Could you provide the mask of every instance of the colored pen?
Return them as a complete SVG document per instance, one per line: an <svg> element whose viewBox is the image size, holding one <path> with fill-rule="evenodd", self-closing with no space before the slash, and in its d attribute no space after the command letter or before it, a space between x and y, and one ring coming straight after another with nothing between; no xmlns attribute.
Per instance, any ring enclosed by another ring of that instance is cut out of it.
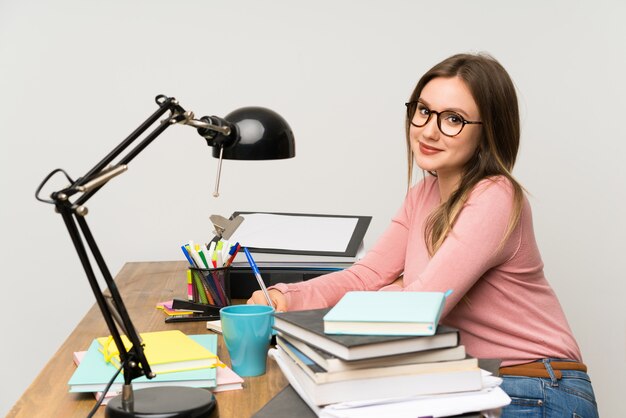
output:
<svg viewBox="0 0 626 418"><path fill-rule="evenodd" d="M269 306L274 307L266 287L264 283L259 270L247 247L244 247L243 249L247 259L252 269L260 287L263 292L267 302Z"/></svg>
<svg viewBox="0 0 626 418"><path fill-rule="evenodd" d="M188 269L187 272L187 285L188 299L189 301L193 301L194 300L193 296L193 292L192 275L191 270Z"/></svg>
<svg viewBox="0 0 626 418"><path fill-rule="evenodd" d="M223 263L219 266L222 267L226 264L229 256L230 247L231 249L230 243L226 240L222 240L223 242L221 253Z"/></svg>
<svg viewBox="0 0 626 418"><path fill-rule="evenodd" d="M208 248L207 256L208 258L207 259L210 264L213 268L218 267L216 266L215 257L215 251L216 243L215 241L211 241L207 248Z"/></svg>
<svg viewBox="0 0 626 418"><path fill-rule="evenodd" d="M186 248L186 246L182 244L181 249L189 263L190 266L194 267L195 265L195 264Z"/></svg>
<svg viewBox="0 0 626 418"><path fill-rule="evenodd" d="M230 266L234 260L239 251L241 247L239 243L238 242L233 246L232 246L230 250L228 259L225 265L226 266Z"/></svg>
<svg viewBox="0 0 626 418"><path fill-rule="evenodd" d="M232 255L237 253L240 247L239 243L237 241L235 244L231 246L229 252L229 256L233 256Z"/></svg>
<svg viewBox="0 0 626 418"><path fill-rule="evenodd" d="M199 248L198 251L197 251L203 263L205 268L209 268L210 267L205 255L204 252L201 247L197 247Z"/></svg>
<svg viewBox="0 0 626 418"><path fill-rule="evenodd" d="M222 255L222 249L224 244L221 240L216 244L215 253L216 267L222 267L224 261Z"/></svg>
<svg viewBox="0 0 626 418"><path fill-rule="evenodd" d="M196 250L195 245L193 241L189 241L189 243L187 249L191 257L194 261L197 268L202 268L203 264L203 263L199 255Z"/></svg>

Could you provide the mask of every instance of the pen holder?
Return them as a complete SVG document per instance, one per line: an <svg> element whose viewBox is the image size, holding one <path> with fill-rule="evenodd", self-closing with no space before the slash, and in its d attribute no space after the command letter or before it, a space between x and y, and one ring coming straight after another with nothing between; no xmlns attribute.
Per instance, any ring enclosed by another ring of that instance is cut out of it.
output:
<svg viewBox="0 0 626 418"><path fill-rule="evenodd" d="M219 307L227 306L231 304L230 297L230 266L218 268L205 269L189 267L190 288L192 292L193 301L197 303L213 305Z"/></svg>

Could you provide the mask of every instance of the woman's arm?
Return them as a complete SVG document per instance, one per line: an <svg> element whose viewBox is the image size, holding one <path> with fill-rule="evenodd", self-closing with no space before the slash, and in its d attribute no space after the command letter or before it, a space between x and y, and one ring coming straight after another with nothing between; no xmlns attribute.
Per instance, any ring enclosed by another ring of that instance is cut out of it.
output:
<svg viewBox="0 0 626 418"><path fill-rule="evenodd" d="M394 219L391 225L373 248L365 257L346 270L335 272L302 282L291 284L279 284L272 287L284 294L288 310L313 309L334 306L347 291L356 290L377 290L390 283L400 275L404 266L404 258L405 250L400 243L406 240L406 227Z"/></svg>
<svg viewBox="0 0 626 418"><path fill-rule="evenodd" d="M449 235L439 249L430 260L425 268L415 277L405 277L403 291L441 291L454 290L447 301L443 316L451 310L483 275L488 270L503 263L512 257L519 248L519 224L505 241L505 237L513 207L513 190L507 180L499 179L495 180L484 180L475 187L459 215Z"/></svg>

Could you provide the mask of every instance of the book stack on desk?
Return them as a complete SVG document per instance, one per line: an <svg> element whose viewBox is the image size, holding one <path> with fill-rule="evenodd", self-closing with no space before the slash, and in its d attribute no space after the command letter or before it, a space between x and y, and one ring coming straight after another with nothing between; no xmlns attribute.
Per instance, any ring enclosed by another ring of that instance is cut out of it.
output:
<svg viewBox="0 0 626 418"><path fill-rule="evenodd" d="M219 359L212 353L217 353L217 335L206 334L185 336L204 351L210 361L210 365L189 362L185 364L180 362L173 368L163 364L159 368L158 361L154 356L150 357L150 351L145 351L152 369L171 370L168 372L157 372L156 378L148 379L143 376L133 380L133 388L137 389L160 386L181 386L205 388L217 391L240 389L243 380L231 370L221 370ZM118 369L114 364L105 360L102 350L102 343L95 338L87 351L74 353L74 362L78 365L68 383L70 392L93 392L97 399L103 396L104 389ZM104 396L103 404L121 392L123 377L120 373L109 390ZM177 352L185 353L180 346ZM144 341L146 334L142 334Z"/></svg>
<svg viewBox="0 0 626 418"><path fill-rule="evenodd" d="M350 409L357 405L359 410L355 417L366 412L365 407L418 398L429 401L439 400L447 404L446 398L460 395L488 396L488 401L483 402L478 410L495 408L507 404L510 400L497 386L499 378L487 379L479 367L477 359L467 356L464 346L459 344L459 331L450 327L438 326L431 335L359 335L329 334L324 332L324 319L331 309L312 310L276 313L277 347L271 353L294 389L317 415L349 416ZM447 408L448 414L439 416L449 416L474 411L474 406L457 402L455 408ZM415 415L415 410L407 416L432 415L427 408L423 413ZM482 391L492 392L494 388L498 391L485 395Z"/></svg>
<svg viewBox="0 0 626 418"><path fill-rule="evenodd" d="M282 360L279 364L287 377L295 379L316 405L322 405L367 399L398 397L462 391L479 390L482 384L481 375L476 359L467 357L463 346L459 344L457 329L441 326L434 336L399 336L333 335L323 333L323 319L329 309L316 310L287 312L275 314L275 327L278 331L276 356Z"/></svg>

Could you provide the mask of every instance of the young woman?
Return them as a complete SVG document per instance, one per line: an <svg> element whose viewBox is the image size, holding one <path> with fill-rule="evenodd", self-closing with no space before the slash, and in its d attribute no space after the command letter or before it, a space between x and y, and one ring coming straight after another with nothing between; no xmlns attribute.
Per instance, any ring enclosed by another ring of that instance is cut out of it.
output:
<svg viewBox="0 0 626 418"><path fill-rule="evenodd" d="M436 65L420 79L407 104L406 132L408 155L408 178L411 183L414 164L427 173L422 181L411 188L388 229L364 258L348 269L296 284L279 284L269 289L277 311L309 309L333 306L349 290L411 291L453 291L446 304L440 323L458 328L467 352L476 358L502 358L503 389L512 397L512 404L504 409L503 417L598 417L595 397L579 349L555 294L544 276L543 264L534 236L530 206L521 187L511 174L518 151L520 134L518 102L513 84L504 68L492 56L462 54L451 57ZM265 303L262 293L256 291L247 303Z"/></svg>

